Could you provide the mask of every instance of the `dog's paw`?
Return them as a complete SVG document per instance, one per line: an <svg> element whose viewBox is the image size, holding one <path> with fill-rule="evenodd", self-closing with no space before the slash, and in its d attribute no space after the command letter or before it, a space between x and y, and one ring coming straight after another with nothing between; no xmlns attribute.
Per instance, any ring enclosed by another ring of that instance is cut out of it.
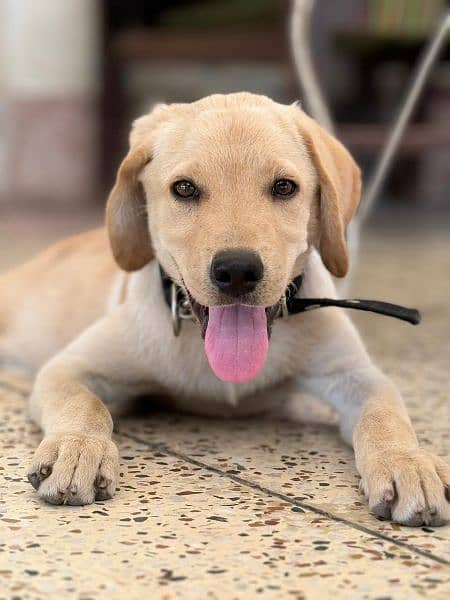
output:
<svg viewBox="0 0 450 600"><path fill-rule="evenodd" d="M96 500L105 500L113 497L118 479L119 459L117 447L111 440L105 437L97 437L69 434L59 434L45 437L36 451L28 472L28 480L37 491L39 496L48 502L54 504L84 505L90 504Z"/></svg>
<svg viewBox="0 0 450 600"><path fill-rule="evenodd" d="M360 490L368 500L370 510L374 515L383 519L390 519L401 524L411 526L420 526L424 525L439 526L444 524L450 520L450 466L438 457L422 449L418 448L405 450L392 449L369 459L361 469L361 475Z"/></svg>

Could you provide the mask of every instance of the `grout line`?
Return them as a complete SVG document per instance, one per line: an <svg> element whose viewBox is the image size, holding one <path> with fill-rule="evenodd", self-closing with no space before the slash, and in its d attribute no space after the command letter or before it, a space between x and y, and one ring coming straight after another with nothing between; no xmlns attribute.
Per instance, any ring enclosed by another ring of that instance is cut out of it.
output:
<svg viewBox="0 0 450 600"><path fill-rule="evenodd" d="M241 485L252 489L266 495L277 498L292 505L327 518L369 535L389 542L401 548L404 548L425 558L429 559L446 566L450 566L450 561L406 542L403 542L365 526L353 522L347 519L333 514L320 508L305 502L296 500L281 493L236 475L225 471L196 459L182 452L177 451L161 443L150 442L142 439L137 436L115 429L115 433L151 448L162 452L209 471L221 477L225 477ZM12 391L25 398L29 395L25 392L15 386L0 380L0 388Z"/></svg>
<svg viewBox="0 0 450 600"><path fill-rule="evenodd" d="M198 460L182 452L177 451L162 443L151 442L142 439L135 435L118 430L114 431L122 436L182 460L193 465L203 468L219 476L227 478L243 486L250 488L259 492L279 499L292 505L325 517L336 522L344 524L352 528L369 535L390 542L399 547L406 549L443 565L450 566L450 561L406 542L403 542L365 526L351 521L343 517L338 516L313 505L295 499L261 485Z"/></svg>

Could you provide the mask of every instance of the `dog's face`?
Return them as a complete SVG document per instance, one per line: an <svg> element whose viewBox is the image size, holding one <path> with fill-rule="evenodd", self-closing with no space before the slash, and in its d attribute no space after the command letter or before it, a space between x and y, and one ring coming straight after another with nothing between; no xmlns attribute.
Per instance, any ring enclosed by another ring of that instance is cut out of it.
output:
<svg viewBox="0 0 450 600"><path fill-rule="evenodd" d="M126 270L138 270L152 258L152 247L159 261L169 275L187 290L208 338L208 329L220 328L229 319L255 329L257 323L268 326L279 301L291 279L303 270L309 248L318 244L325 264L334 275L343 276L349 268L344 229L357 207L360 191L359 170L343 147L295 106L280 105L264 97L248 94L233 94L225 96L212 96L191 104L162 105L135 122L130 138L130 152L122 164L108 203L108 225L113 252L120 266ZM246 350L255 352L255 343Z"/></svg>

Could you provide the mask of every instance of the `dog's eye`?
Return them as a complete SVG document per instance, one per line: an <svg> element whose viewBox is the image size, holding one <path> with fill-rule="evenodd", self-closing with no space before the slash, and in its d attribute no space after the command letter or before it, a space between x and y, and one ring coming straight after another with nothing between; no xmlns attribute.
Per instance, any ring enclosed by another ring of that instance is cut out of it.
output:
<svg viewBox="0 0 450 600"><path fill-rule="evenodd" d="M280 179L275 181L272 188L272 195L277 198L281 198L284 199L292 197L294 195L298 188L297 184L293 181L288 179Z"/></svg>
<svg viewBox="0 0 450 600"><path fill-rule="evenodd" d="M176 198L187 200L195 199L199 196L199 192L197 188L190 181L186 180L180 180L175 182L172 186L172 192Z"/></svg>

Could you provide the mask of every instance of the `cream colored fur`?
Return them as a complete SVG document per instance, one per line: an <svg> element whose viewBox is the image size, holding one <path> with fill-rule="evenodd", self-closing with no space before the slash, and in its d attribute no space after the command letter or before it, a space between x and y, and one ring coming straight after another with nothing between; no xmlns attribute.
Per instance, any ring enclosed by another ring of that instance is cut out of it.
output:
<svg viewBox="0 0 450 600"><path fill-rule="evenodd" d="M345 229L356 210L360 193L360 173L347 151L296 106L282 106L266 98L246 93L211 97L192 104L161 106L135 122L130 139L130 150L119 171L117 181L108 202L107 223L113 255L128 275L115 266L103 229L63 241L24 266L0 278L0 353L18 358L39 371L30 403L32 417L44 430L44 438L35 455L28 476L41 497L52 503L86 504L113 496L117 482L118 452L112 440L112 409L141 394L164 393L169 406L197 413L230 416L277 410L297 391L307 391L332 404L340 415L342 438L353 445L362 488L374 513L408 525L441 524L450 518L450 467L419 446L402 400L394 385L373 365L351 321L341 310L330 308L290 317L274 324L267 365L253 383L229 384L216 379L208 364L197 324L186 322L178 339L172 333L170 313L163 299L156 257L169 274L205 306L217 303L217 294L208 276L212 255L225 248L245 246L261 254L266 273L254 302L268 306L278 301L292 276L305 272L300 296L333 296L335 292L330 272L341 277L348 269ZM204 196L195 204L174 199L169 189L172 181L187 177L201 187ZM287 177L299 183L299 194L290 200L274 200L269 193L274 178Z"/></svg>

